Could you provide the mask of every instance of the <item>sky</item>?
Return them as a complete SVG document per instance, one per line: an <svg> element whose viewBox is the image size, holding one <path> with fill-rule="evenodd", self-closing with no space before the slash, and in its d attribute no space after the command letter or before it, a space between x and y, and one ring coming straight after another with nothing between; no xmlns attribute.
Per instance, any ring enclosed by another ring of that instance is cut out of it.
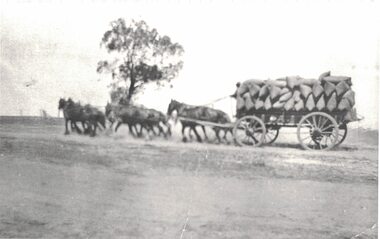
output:
<svg viewBox="0 0 380 239"><path fill-rule="evenodd" d="M100 46L100 41L110 22L119 18L143 20L150 26L156 28L160 34L170 36L172 40L181 44L185 50L183 58L184 66L179 75L172 83L172 88L167 87L158 89L154 86L148 86L144 94L137 97L139 103L165 112L171 98L194 105L205 104L234 92L236 82L251 79L274 79L285 76L299 75L306 78L316 78L322 73L330 70L333 75L351 76L356 94L356 107L359 114L366 118L358 126L378 129L379 90L380 20L380 4L376 1L298 1L294 0L276 1L213 1L209 0L123 1L34 1L30 0L16 1L0 1L1 16L0 21L0 115L39 115L39 110L44 108L51 116L56 116L59 97L70 97L83 103L104 106L109 98L109 88L110 78L96 73L97 62L105 58L107 53ZM227 98L213 105L231 114L235 110L234 99Z"/></svg>

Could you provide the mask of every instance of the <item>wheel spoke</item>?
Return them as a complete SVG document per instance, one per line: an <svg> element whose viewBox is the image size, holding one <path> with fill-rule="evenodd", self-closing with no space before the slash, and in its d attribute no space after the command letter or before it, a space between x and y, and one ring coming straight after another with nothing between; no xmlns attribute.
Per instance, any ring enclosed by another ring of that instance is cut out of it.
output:
<svg viewBox="0 0 380 239"><path fill-rule="evenodd" d="M333 125L329 125L326 127L321 129L319 129L323 132L328 129L334 127Z"/></svg>
<svg viewBox="0 0 380 239"><path fill-rule="evenodd" d="M313 128L315 128L315 127L308 119L304 120Z"/></svg>
<svg viewBox="0 0 380 239"><path fill-rule="evenodd" d="M324 126L327 120L326 118L322 118L321 122L320 120L320 125L317 127L320 128L324 127Z"/></svg>
<svg viewBox="0 0 380 239"><path fill-rule="evenodd" d="M307 134L309 135L301 139L302 142L309 138L311 138L310 134Z"/></svg>
<svg viewBox="0 0 380 239"><path fill-rule="evenodd" d="M315 115L312 116L312 117L314 125L315 126L317 126L316 119L315 120Z"/></svg>

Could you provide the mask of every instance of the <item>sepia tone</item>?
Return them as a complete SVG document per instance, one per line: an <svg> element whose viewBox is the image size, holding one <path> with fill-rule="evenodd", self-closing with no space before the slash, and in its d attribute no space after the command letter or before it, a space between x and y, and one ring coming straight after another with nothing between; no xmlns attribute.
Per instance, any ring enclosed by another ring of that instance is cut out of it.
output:
<svg viewBox="0 0 380 239"><path fill-rule="evenodd" d="M0 238L378 238L378 106L380 42L378 1L317 2L297 1L147 1L1 1L0 48Z"/></svg>

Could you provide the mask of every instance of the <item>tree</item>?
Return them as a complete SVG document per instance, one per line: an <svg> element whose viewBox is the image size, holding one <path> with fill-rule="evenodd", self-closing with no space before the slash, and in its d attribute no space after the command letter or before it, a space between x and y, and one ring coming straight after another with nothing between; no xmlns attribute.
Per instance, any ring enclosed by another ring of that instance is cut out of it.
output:
<svg viewBox="0 0 380 239"><path fill-rule="evenodd" d="M178 74L183 65L181 58L184 51L183 47L177 43L173 43L168 36L161 36L156 29L152 29L143 21L136 21L132 20L128 25L124 19L119 19L110 23L111 28L105 32L101 42L101 46L105 47L111 59L99 61L97 69L97 73L109 73L112 75L111 92L111 98L122 98L129 102L135 94L141 91L146 83L155 82L159 87L175 78Z"/></svg>

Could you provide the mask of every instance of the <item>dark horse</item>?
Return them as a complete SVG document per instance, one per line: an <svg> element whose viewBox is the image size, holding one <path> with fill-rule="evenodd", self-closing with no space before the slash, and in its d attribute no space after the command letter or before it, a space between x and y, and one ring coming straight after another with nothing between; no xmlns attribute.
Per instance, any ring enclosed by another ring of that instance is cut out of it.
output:
<svg viewBox="0 0 380 239"><path fill-rule="evenodd" d="M142 130L145 129L148 133L153 132L155 135L154 127L157 127L159 130L159 135L163 134L165 138L169 134L171 134L170 127L167 121L167 117L162 113L158 111L135 106L131 104L124 105L120 104L114 105L107 103L106 108L106 115L107 119L111 122L111 126L116 122L115 133L118 129L123 123L128 125L131 134L136 137L142 137ZM164 131L161 124L165 125L168 128L167 132ZM140 125L140 130L137 130L137 125Z"/></svg>
<svg viewBox="0 0 380 239"><path fill-rule="evenodd" d="M227 123L231 123L229 116L224 112L220 110L213 109L209 107L201 106L194 106L181 103L175 100L171 100L170 104L169 104L167 113L170 117L174 111L177 111L177 116L185 118L223 124ZM202 139L196 130L196 126L201 126L204 133L206 139L208 138L206 133L205 126L200 124L193 121L189 121L184 119L180 119L182 126L182 131L183 141L186 143L187 139L185 135L185 130L188 126L190 128L189 132L190 134L191 129L196 135L198 141L202 143ZM225 129L221 127L214 126L212 127L219 142L222 142L218 133L222 130L226 131L223 138L226 140L227 132L232 131L229 129Z"/></svg>
<svg viewBox="0 0 380 239"><path fill-rule="evenodd" d="M77 128L76 122L81 122L83 127L85 131L90 130L91 136L95 136L96 132L97 124L100 123L105 129L105 118L104 114L88 104L85 108L78 103L75 103L70 97L67 101L62 98L59 100L58 109L63 110L65 121L65 134L69 134L68 127L69 120L79 133L80 131L78 127ZM86 128L86 124L88 125Z"/></svg>

